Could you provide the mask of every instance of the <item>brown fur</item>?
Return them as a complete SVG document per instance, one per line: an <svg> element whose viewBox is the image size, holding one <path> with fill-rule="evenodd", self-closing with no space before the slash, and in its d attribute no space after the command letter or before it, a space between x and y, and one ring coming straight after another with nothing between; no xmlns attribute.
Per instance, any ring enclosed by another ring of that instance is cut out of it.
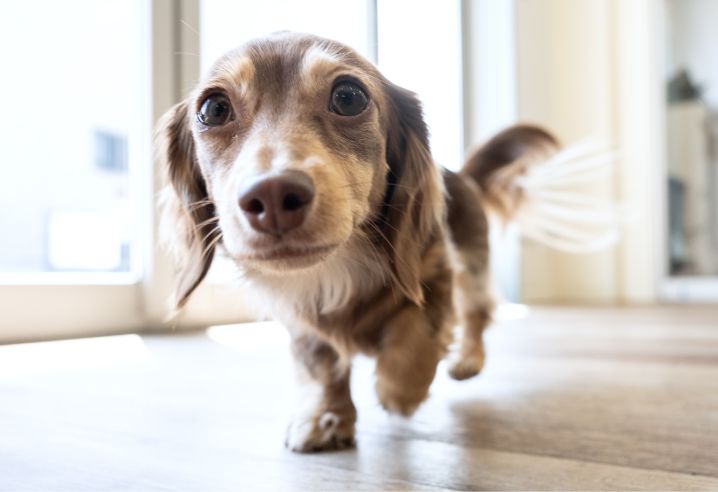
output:
<svg viewBox="0 0 718 492"><path fill-rule="evenodd" d="M525 173L531 165L541 161L558 150L559 144L555 137L540 127L529 125L516 125L505 130L496 135L480 149L472 154L464 165L461 174L470 178L478 184L483 194L483 203L501 218L508 220L523 201L521 191L515 184L516 177Z"/></svg>
<svg viewBox="0 0 718 492"><path fill-rule="evenodd" d="M360 351L377 357L376 392L387 411L410 415L426 397L438 364L451 340L451 328L457 317L463 327L462 346L450 372L458 380L477 374L483 363L482 332L489 322L493 305L488 292L488 226L482 204L494 201L494 175L519 163L528 163L528 155L555 142L552 136L534 127L517 127L480 149L461 174L438 170L430 155L427 130L417 96L387 81L372 65L344 45L311 36L284 33L247 44L220 59L194 93L170 111L159 125L158 144L168 186L164 204L166 228L175 235L169 241L180 249L177 305L181 307L206 274L217 246L236 261L255 290L264 294L268 309L289 327L293 352L303 387L311 389L287 434L287 446L298 452L338 448L353 444L356 411L349 392L350 358ZM317 191L303 225L278 238L252 230L236 203L239 183L288 169L301 171L311 178ZM331 90L336 80L351 79L363 87L371 101L364 112L350 118L328 111ZM234 118L220 127L205 128L193 118L209 93L222 92L232 104ZM508 156L500 151L513 145L520 150Z"/></svg>

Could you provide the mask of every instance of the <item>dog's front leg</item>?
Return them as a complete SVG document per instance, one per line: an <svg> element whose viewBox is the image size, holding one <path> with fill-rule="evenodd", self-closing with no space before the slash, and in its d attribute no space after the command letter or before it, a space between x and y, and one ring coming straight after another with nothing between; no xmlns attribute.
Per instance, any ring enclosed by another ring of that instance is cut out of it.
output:
<svg viewBox="0 0 718 492"><path fill-rule="evenodd" d="M429 388L435 376L437 364L445 351L445 347L439 327L434 327L422 309L416 306L410 306L405 308L392 318L386 326L377 360L376 373L376 391L380 402L387 411L407 416L411 415L427 397Z"/></svg>
<svg viewBox="0 0 718 492"><path fill-rule="evenodd" d="M331 346L314 335L300 334L292 337L292 351L301 385L302 395L301 409L293 419L287 431L286 446L294 452L311 452L346 448L354 445L356 410L351 399L350 388L350 362L342 359Z"/></svg>

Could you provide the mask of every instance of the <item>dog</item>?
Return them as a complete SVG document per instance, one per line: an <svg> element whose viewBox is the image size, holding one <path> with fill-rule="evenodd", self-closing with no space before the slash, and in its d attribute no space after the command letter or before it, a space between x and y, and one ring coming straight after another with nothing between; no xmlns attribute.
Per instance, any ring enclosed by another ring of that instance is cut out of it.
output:
<svg viewBox="0 0 718 492"><path fill-rule="evenodd" d="M354 446L356 414L349 385L352 356L360 352L376 358L376 394L386 411L409 417L426 398L439 361L446 356L456 323L461 327L460 346L450 365L450 375L459 381L477 375L484 364L483 331L491 321L494 304L489 291L488 213L510 219L523 198L515 179L559 147L555 137L538 126L518 125L501 132L472 154L458 174L435 165L430 152L427 129L417 95L388 81L375 66L344 44L310 35L283 32L247 43L221 57L189 97L172 108L157 125L157 149L166 182L162 221L172 247L179 251L175 306L181 308L206 274L219 247L238 265L247 281L291 334L291 349L306 396L303 407L287 429L286 447L301 453Z"/></svg>

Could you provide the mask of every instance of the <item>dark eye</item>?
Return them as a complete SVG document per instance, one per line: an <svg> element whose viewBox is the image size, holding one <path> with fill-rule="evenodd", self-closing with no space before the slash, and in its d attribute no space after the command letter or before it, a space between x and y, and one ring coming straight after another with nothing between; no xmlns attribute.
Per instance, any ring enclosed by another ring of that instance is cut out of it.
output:
<svg viewBox="0 0 718 492"><path fill-rule="evenodd" d="M197 117L198 121L207 126L220 126L225 124L230 119L232 112L230 103L227 97L221 94L212 94L205 99L197 113Z"/></svg>
<svg viewBox="0 0 718 492"><path fill-rule="evenodd" d="M341 82L333 87L331 98L330 110L342 116L356 116L363 112L368 107L368 97L364 90L356 84L351 82Z"/></svg>

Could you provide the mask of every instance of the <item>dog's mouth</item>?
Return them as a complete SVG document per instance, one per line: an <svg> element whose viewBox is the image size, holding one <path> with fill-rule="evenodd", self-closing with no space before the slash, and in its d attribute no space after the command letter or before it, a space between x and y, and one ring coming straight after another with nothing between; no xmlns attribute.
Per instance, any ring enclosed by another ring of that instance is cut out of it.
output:
<svg viewBox="0 0 718 492"><path fill-rule="evenodd" d="M339 246L336 244L329 244L327 245L317 245L305 246L283 245L258 249L237 256L236 259L245 262L250 262L263 265L280 264L284 267L290 267L298 268L314 264L322 260L331 254Z"/></svg>

